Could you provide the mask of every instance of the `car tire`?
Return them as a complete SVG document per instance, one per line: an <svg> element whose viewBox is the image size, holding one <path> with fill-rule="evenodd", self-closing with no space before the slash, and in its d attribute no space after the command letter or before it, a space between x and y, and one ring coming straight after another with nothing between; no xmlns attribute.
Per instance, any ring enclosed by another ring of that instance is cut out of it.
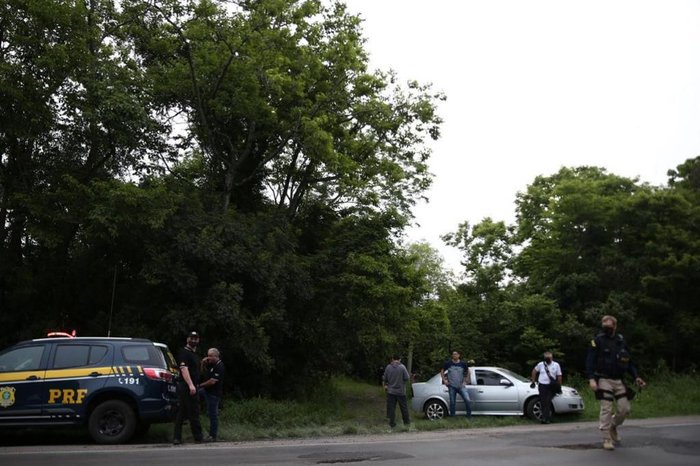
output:
<svg viewBox="0 0 700 466"><path fill-rule="evenodd" d="M526 406L525 411L525 415L529 418L535 420L542 420L542 410L541 403L539 397L533 397L528 400Z"/></svg>
<svg viewBox="0 0 700 466"><path fill-rule="evenodd" d="M102 403L95 407L90 416L88 424L88 429L90 434L95 441L100 444L117 444L124 443L133 437L136 430L137 422L136 416L130 405L123 401L117 400L110 400Z"/></svg>
<svg viewBox="0 0 700 466"><path fill-rule="evenodd" d="M447 407L445 403L438 400L430 400L424 404L424 409L425 417L429 420L433 421L442 419L447 416Z"/></svg>

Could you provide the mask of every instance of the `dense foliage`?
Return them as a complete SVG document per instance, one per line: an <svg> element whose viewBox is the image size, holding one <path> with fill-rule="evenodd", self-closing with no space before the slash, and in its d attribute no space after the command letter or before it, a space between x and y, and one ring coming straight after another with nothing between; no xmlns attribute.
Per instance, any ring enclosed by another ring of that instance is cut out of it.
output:
<svg viewBox="0 0 700 466"><path fill-rule="evenodd" d="M231 363L230 371L244 392L279 391L279 379L295 390L337 371L370 375L394 348L408 344L408 332L421 318L404 319L405 309L415 306L425 289L414 269L415 257L397 247L397 239L410 217L410 208L430 184L424 140L440 136L436 107L442 96L415 82L399 84L394 74L368 70L359 20L339 4L291 0L194 1L174 0L1 0L0 5L0 316L3 346L20 338L36 337L52 329L77 329L79 333L146 336L180 346L185 331L195 328L204 334L204 345L218 345Z"/></svg>
<svg viewBox="0 0 700 466"><path fill-rule="evenodd" d="M608 173L604 169L592 167L564 168L554 175L537 177L517 198L517 222L512 227L487 219L472 227L466 223L444 239L463 251L466 281L455 290L449 312L455 335L472 335L455 341L478 360L505 365L524 372L545 349L550 349L573 373L582 371L587 343L596 332L602 315L613 314L620 320L619 331L631 342L637 362L648 371L667 368L696 371L700 348L695 337L700 330L700 186L700 156L668 172L669 180L667 187L654 187Z"/></svg>
<svg viewBox="0 0 700 466"><path fill-rule="evenodd" d="M670 172L667 187L652 187L589 167L563 169L555 175L539 177L517 198L518 220L513 226L487 218L474 227L466 223L445 239L464 253L465 274L455 286L432 248L424 244L402 245L402 232L411 220L411 208L430 184L428 140L438 138L441 121L435 110L444 96L417 82L399 83L395 73L369 70L359 20L339 4L310 0L0 0L0 304L1 346L58 329L76 329L80 335L144 336L180 346L185 332L195 328L204 334L203 345L221 348L234 384L245 394L293 395L336 373L372 378L393 352L403 353L412 369L431 374L450 349L458 346L469 359L523 369L545 348L552 349L572 368L580 369L583 349L603 312L616 313L644 363L690 370L698 354L700 258L699 161L695 158Z"/></svg>

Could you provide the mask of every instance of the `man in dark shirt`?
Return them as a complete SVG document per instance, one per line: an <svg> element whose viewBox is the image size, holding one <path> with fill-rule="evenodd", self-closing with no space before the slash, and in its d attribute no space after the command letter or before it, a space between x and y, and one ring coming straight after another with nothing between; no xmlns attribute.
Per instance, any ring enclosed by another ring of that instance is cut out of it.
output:
<svg viewBox="0 0 700 466"><path fill-rule="evenodd" d="M203 390L207 405L208 416L210 421L209 434L205 441L212 442L216 442L218 437L218 414L220 402L223 395L223 384L225 373L225 368L220 356L219 350L215 348L210 348L207 353L207 357L202 360L202 368L206 379L200 386Z"/></svg>
<svg viewBox="0 0 700 466"><path fill-rule="evenodd" d="M200 339L199 334L193 331L188 334L186 346L179 351L177 361L180 373L180 377L177 383L177 390L179 405L175 421L173 444L178 445L182 443L182 426L185 419L188 419L195 442L200 443L203 439L202 430L199 417L199 401L197 392L197 388L200 378L199 368L200 364L199 358L196 353L196 349Z"/></svg>
<svg viewBox="0 0 700 466"><path fill-rule="evenodd" d="M624 422L630 411L630 403L628 397L628 391L623 381L623 376L628 372L633 378L635 383L641 388L646 386L645 381L639 377L636 367L632 362L628 347L622 335L617 333L617 320L614 316L606 315L601 319L602 331L591 341L588 351L586 362L586 375L589 380L589 384L600 403L599 428L603 437L603 449L608 450L614 450L615 444L620 442L618 427Z"/></svg>

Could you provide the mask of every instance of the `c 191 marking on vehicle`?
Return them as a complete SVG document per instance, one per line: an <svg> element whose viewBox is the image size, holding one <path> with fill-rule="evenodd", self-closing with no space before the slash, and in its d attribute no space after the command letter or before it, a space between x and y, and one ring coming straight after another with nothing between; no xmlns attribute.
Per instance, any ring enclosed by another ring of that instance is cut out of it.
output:
<svg viewBox="0 0 700 466"><path fill-rule="evenodd" d="M130 377L119 377L118 379L118 383L124 385L138 385L140 384L139 379L140 378Z"/></svg>
<svg viewBox="0 0 700 466"><path fill-rule="evenodd" d="M15 387L0 387L0 405L3 409L14 405L15 401L15 391L16 391Z"/></svg>
<svg viewBox="0 0 700 466"><path fill-rule="evenodd" d="M86 395L88 391L87 389L49 389L49 397L48 404L54 404L58 403L61 404L82 404Z"/></svg>

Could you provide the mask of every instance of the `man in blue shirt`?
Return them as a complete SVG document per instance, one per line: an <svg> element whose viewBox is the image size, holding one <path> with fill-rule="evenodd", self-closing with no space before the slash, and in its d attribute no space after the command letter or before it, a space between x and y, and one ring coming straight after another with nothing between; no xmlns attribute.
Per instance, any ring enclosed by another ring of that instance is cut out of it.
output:
<svg viewBox="0 0 700 466"><path fill-rule="evenodd" d="M456 397L458 393L464 401L467 418L471 417L471 410L470 399L466 387L470 382L470 371L468 365L460 359L461 356L459 351L453 351L451 360L446 362L441 370L441 374L444 385L447 385L449 391L450 407L449 406L450 416L455 416L456 408Z"/></svg>

